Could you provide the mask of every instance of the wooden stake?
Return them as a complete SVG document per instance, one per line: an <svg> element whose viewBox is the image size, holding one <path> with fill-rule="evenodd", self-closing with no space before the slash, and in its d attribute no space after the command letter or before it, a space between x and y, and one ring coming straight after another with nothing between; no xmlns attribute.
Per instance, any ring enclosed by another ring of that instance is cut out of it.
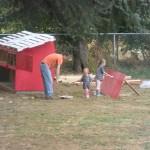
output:
<svg viewBox="0 0 150 150"><path fill-rule="evenodd" d="M129 83L125 80L124 79L125 83L127 83L132 90L136 92L137 95L140 95Z"/></svg>

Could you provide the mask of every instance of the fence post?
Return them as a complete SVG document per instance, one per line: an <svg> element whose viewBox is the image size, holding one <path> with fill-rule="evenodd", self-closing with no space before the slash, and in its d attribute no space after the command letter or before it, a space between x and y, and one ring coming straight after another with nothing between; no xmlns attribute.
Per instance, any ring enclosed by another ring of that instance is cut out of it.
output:
<svg viewBox="0 0 150 150"><path fill-rule="evenodd" d="M113 34L113 45L114 57L114 66L118 65L117 64L117 60L116 49L116 36L117 35Z"/></svg>

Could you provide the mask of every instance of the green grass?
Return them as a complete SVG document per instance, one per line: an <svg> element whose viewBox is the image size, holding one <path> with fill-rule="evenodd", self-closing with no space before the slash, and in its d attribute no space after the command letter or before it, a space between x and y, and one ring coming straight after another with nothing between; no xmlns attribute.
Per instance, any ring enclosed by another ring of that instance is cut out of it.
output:
<svg viewBox="0 0 150 150"><path fill-rule="evenodd" d="M122 71L123 72L128 75L132 76L132 78L139 79L149 79L150 78L150 74L149 67L145 68L143 68L139 69L141 68L136 69L132 68L128 69L130 68L123 68Z"/></svg>
<svg viewBox="0 0 150 150"><path fill-rule="evenodd" d="M134 64L128 64L120 63L118 67L117 66L116 70L121 71L121 72L126 74L126 75L130 76L134 79L150 79L150 76L149 65L139 64L141 65L136 64L138 65Z"/></svg>
<svg viewBox="0 0 150 150"><path fill-rule="evenodd" d="M148 150L150 147L150 110L149 112L150 103L149 99L150 95L150 89L140 89L138 85L133 87L141 94L138 96L126 85L124 85L121 91L119 99L114 100L106 96L98 97L91 95L89 100L83 98L83 90L81 86L67 85L60 84L59 87L55 85L55 95L53 101L47 101L42 99L41 95L32 95L32 96L39 97L31 100L31 95L25 95L29 98L23 100L22 95L16 95L1 91L0 92L0 97L4 97L0 102L0 149L7 150L110 150ZM58 95L65 94L74 95L74 99L70 100L63 100L59 99Z"/></svg>

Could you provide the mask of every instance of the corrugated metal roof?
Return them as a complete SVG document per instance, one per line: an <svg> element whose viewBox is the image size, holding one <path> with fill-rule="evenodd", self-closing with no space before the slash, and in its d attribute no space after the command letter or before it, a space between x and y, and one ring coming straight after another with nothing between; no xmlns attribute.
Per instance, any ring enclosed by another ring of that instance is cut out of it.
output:
<svg viewBox="0 0 150 150"><path fill-rule="evenodd" d="M16 51L21 51L27 48L32 48L43 44L50 41L55 41L55 37L47 34L42 34L34 33L26 31L24 31L14 34L10 35L12 36L2 37L4 38L0 39L0 45L6 47L12 48L18 50Z"/></svg>

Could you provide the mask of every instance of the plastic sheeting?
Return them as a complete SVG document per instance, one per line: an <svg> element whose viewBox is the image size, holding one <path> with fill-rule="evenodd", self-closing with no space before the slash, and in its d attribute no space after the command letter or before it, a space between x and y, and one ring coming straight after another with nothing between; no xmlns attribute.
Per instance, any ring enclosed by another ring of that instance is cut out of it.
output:
<svg viewBox="0 0 150 150"><path fill-rule="evenodd" d="M140 83L140 88L150 88L150 80L145 80L147 81L142 81L141 85Z"/></svg>

